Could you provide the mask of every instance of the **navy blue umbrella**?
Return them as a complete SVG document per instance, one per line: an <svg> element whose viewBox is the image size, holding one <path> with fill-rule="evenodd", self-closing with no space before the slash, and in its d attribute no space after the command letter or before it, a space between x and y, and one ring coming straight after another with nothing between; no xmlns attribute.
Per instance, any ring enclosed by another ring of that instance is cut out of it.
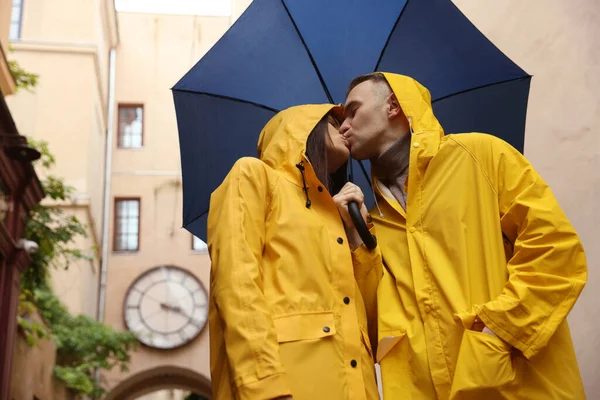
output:
<svg viewBox="0 0 600 400"><path fill-rule="evenodd" d="M173 88L180 142L184 198L184 226L199 238L206 239L206 216L211 192L220 184L236 160L244 156L255 156L257 139L261 129L275 113L290 106L309 103L343 103L347 84L358 75L375 71L394 72L414 77L430 90L436 114L446 132L486 132L504 139L522 152L530 76L509 59L472 25L450 0L254 0L245 12L214 46ZM367 194L369 188L365 178L355 174L359 184Z"/></svg>

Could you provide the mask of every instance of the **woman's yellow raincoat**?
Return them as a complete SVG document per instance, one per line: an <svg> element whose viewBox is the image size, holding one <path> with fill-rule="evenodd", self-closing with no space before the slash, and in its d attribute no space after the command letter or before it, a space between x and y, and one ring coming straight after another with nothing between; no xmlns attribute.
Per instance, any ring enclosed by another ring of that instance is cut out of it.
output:
<svg viewBox="0 0 600 400"><path fill-rule="evenodd" d="M586 260L578 237L547 185L523 156L503 141L485 134L446 135L433 114L428 91L411 78L393 74L385 74L404 112L411 122L413 131L407 185L407 212L376 182L375 187L384 218L376 211L372 212L385 267L378 289L379 343L377 358L381 366L384 400L415 399L581 399L585 398L566 318L584 286L587 276ZM477 315L498 337L469 329Z"/></svg>
<svg viewBox="0 0 600 400"><path fill-rule="evenodd" d="M382 274L381 258L376 251L370 252L363 247L351 254L339 214L331 196L319 181L305 155L306 139L318 121L332 109L333 105L312 105L291 108L276 115L262 131L258 146L260 159L243 158L236 163L220 187L212 194L208 222L208 242L212 263L209 318L211 367L213 399L263 400L291 394L295 400L378 399L373 360L368 334L365 307L357 284L376 285ZM307 209L301 169L297 166L302 167L311 204ZM376 307L372 300L367 307Z"/></svg>

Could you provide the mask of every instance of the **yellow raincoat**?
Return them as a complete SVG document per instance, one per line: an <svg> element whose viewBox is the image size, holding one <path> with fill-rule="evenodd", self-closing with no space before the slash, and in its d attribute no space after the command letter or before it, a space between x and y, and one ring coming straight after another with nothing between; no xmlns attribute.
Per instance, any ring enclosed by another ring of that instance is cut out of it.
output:
<svg viewBox="0 0 600 400"><path fill-rule="evenodd" d="M304 153L308 135L320 119L332 109L333 105L310 105L291 108L276 115L264 128L258 143L260 159L243 158L236 163L220 187L212 194L208 222L208 244L212 262L209 318L211 367L213 399L263 400L291 394L295 400L379 399L368 333L365 307L357 284L376 285L382 274L381 258L377 251L370 252L363 246L351 254L337 208L327 190L318 180ZM307 208L299 162L303 167L311 205ZM372 300L367 306L376 307Z"/></svg>
<svg viewBox="0 0 600 400"><path fill-rule="evenodd" d="M445 136L432 111L429 92L412 78L391 74L384 74L412 125L406 213L379 181L375 183L378 200L384 217L372 211L385 269L377 292L379 348L377 358L381 366L384 400L413 399L581 399L585 397L566 318L585 284L587 277L586 259L578 237L547 185L522 155L506 143L492 136L478 133ZM498 337L470 329L477 315Z"/></svg>

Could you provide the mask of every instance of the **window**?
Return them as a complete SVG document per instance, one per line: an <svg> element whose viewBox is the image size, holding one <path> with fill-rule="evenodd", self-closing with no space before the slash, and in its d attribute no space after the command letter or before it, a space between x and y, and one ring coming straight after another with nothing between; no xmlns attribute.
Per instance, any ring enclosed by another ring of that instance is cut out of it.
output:
<svg viewBox="0 0 600 400"><path fill-rule="evenodd" d="M114 251L139 251L139 245L140 211L140 199L122 199L120 198L115 200L115 216L114 239Z"/></svg>
<svg viewBox="0 0 600 400"><path fill-rule="evenodd" d="M11 21L9 35L10 40L19 40L21 37L21 27L23 7L23 0L13 0L12 6Z"/></svg>
<svg viewBox="0 0 600 400"><path fill-rule="evenodd" d="M143 142L143 105L119 105L119 118L118 141L118 148L129 148L131 149L142 148Z"/></svg>
<svg viewBox="0 0 600 400"><path fill-rule="evenodd" d="M193 235L192 236L192 250L198 252L204 252L208 251L207 245L205 242Z"/></svg>

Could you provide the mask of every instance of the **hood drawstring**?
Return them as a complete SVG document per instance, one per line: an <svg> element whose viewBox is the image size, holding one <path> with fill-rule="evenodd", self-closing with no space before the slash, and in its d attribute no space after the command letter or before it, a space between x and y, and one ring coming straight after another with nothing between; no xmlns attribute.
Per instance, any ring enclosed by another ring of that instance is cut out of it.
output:
<svg viewBox="0 0 600 400"><path fill-rule="evenodd" d="M301 163L296 164L296 166L300 171L302 177L303 189L304 193L305 191L306 199L306 208L310 208L311 206L311 201L309 197L308 191L308 187L306 185L305 177L304 173L305 169L303 165L303 161L299 162Z"/></svg>
<svg viewBox="0 0 600 400"><path fill-rule="evenodd" d="M375 190L375 185L376 181L374 178L372 182L371 190L374 200L375 204L379 214L380 218L384 219L385 217L385 216L382 212L378 202L377 197Z"/></svg>

